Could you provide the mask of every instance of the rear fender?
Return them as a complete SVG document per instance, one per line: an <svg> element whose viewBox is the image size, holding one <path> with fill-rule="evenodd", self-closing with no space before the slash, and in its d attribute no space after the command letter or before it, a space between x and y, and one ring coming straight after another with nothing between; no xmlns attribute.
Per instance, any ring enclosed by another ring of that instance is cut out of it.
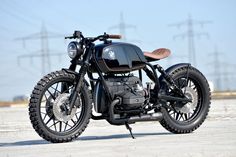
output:
<svg viewBox="0 0 236 157"><path fill-rule="evenodd" d="M185 67L189 67L192 65L189 63L181 63L173 65L165 70L166 73L169 74L170 74L177 69ZM162 74L159 78L160 85L163 81L164 79L164 77Z"/></svg>

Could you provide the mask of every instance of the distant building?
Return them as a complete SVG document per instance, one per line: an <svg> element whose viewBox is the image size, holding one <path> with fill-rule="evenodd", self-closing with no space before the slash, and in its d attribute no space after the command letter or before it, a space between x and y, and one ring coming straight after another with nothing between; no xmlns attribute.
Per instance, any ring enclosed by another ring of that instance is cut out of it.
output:
<svg viewBox="0 0 236 157"><path fill-rule="evenodd" d="M28 101L28 97L25 95L18 95L20 96L15 96L13 99L14 102L24 101Z"/></svg>

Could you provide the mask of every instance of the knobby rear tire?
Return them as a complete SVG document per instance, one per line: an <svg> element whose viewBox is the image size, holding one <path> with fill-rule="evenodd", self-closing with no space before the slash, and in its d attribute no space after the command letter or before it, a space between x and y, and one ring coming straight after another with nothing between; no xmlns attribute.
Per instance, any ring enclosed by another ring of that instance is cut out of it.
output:
<svg viewBox="0 0 236 157"><path fill-rule="evenodd" d="M189 70L189 77L192 77L193 80L194 78L199 87L201 92L202 98L201 97L202 101L201 100L202 105L197 115L188 121L184 122L179 122L171 116L166 108L162 108L161 110L163 114L163 118L160 122L160 123L164 128L173 133L179 134L190 133L192 132L202 125L202 124L205 120L208 114L210 108L210 104L211 96L210 89L207 81L203 74L195 68L191 66L190 65L189 69L186 67L179 68L170 73L171 77L175 80L177 78L186 74L187 70Z"/></svg>

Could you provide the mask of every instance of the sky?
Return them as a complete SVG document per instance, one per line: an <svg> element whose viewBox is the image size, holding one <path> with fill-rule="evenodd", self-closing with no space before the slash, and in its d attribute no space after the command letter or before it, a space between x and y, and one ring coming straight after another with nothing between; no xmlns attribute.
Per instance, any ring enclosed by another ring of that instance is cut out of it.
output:
<svg viewBox="0 0 236 157"><path fill-rule="evenodd" d="M126 24L132 25L136 28L126 28L126 34L127 42L138 45L141 49L150 51L162 47L169 48L172 52L170 59L165 59L161 61L157 62L165 68L180 62L188 62L188 42L187 38L179 38L173 39L173 36L187 32L187 26L175 27L170 27L171 24L175 24L186 21L190 15L196 22L203 21L211 21L203 27L200 25L194 25L194 31L196 34L201 33L207 33L209 37L203 36L194 38L197 64L197 68L206 76L209 81L216 81L216 76L220 75L221 81L220 88L224 90L236 90L236 85L235 81L236 77L234 73L236 53L236 1L234 0L168 0L163 1L159 0L133 1L121 0L117 1L105 0L88 0L84 1L80 0L30 0L0 0L0 65L0 100L7 101L18 95L30 95L33 88L43 75L42 72L41 58L21 58L25 55L35 55L40 54L41 41L36 37L44 25L49 35L55 35L58 37L48 39L48 44L51 54L62 54L59 56L50 56L51 69L47 68L46 73L68 67L70 59L67 55L66 49L69 41L64 40L64 36L72 34L74 30L81 30L85 36L96 36L105 32L116 34L119 33L119 29L108 29L112 26L119 24L121 12L122 13ZM219 70L214 70L214 53L216 49L219 53ZM19 40L25 37L34 38L25 41Z"/></svg>

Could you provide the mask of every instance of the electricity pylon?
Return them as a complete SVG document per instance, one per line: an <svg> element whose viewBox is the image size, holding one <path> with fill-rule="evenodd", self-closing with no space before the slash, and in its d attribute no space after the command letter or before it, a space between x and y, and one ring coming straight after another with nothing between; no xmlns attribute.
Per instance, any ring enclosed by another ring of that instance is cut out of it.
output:
<svg viewBox="0 0 236 157"><path fill-rule="evenodd" d="M44 75L48 72L49 72L51 68L51 64L50 57L53 56L60 56L64 54L60 53L50 53L49 44L48 39L51 38L61 38L64 36L53 33L47 31L47 30L43 23L42 26L40 33L31 34L31 35L15 39L18 40L22 40L23 42L24 47L25 45L25 41L28 40L40 40L41 44L41 49L36 52L40 52L41 53L33 54L27 54L18 56L18 63L20 63L20 60L23 58L31 58L29 59L36 58L40 58L41 60L41 70L42 75Z"/></svg>
<svg viewBox="0 0 236 157"><path fill-rule="evenodd" d="M187 37L188 43L188 50L189 62L193 64L195 66L197 66L197 62L195 54L195 40L194 42L195 37L198 37L205 36L209 37L208 33L204 32L202 32L198 33L194 31L194 25L201 25L202 27L206 24L213 23L210 21L197 21L192 19L191 15L189 15L188 19L184 21L177 23L168 25L170 26L174 26L180 28L182 26L187 26L187 31L185 32L174 36L173 39L175 39L179 37L182 37L183 39Z"/></svg>
<svg viewBox="0 0 236 157"><path fill-rule="evenodd" d="M212 76L213 75L215 80L214 81L216 90L221 90L222 88L222 82L221 77L222 73L221 68L221 63L219 59L219 55L223 54L219 52L216 46L215 45L215 49L213 53L209 54L209 56L213 56L213 61L214 62L210 63L214 68L213 72Z"/></svg>
<svg viewBox="0 0 236 157"><path fill-rule="evenodd" d="M122 34L122 40L125 41L127 40L126 35L126 29L132 28L130 29L136 29L136 26L130 24L126 24L124 20L123 14L121 11L120 16L120 23L116 25L109 27L109 30L116 29L118 29L120 34L121 36Z"/></svg>

